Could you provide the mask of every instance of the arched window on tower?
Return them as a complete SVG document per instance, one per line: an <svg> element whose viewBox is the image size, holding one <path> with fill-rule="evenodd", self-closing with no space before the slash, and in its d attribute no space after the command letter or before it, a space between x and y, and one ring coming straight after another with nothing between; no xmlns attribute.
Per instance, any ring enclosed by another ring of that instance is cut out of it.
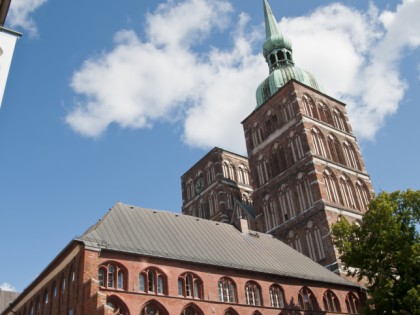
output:
<svg viewBox="0 0 420 315"><path fill-rule="evenodd" d="M270 110L270 111L267 112L266 119L266 123L265 121L266 127L267 135L269 135L274 132L277 128L278 122L277 115Z"/></svg>
<svg viewBox="0 0 420 315"><path fill-rule="evenodd" d="M206 173L207 185L210 185L213 181L214 183L215 177L214 167L213 163L209 162L206 167Z"/></svg>
<svg viewBox="0 0 420 315"><path fill-rule="evenodd" d="M327 195L327 199L331 202L339 204L341 200L340 193L338 188L336 179L334 175L330 170L326 169L324 172L323 177Z"/></svg>
<svg viewBox="0 0 420 315"><path fill-rule="evenodd" d="M341 307L339 301L337 297L331 290L327 290L324 294L323 299L324 307L325 311L330 312L341 313Z"/></svg>
<svg viewBox="0 0 420 315"><path fill-rule="evenodd" d="M209 205L210 217L211 217L218 211L217 194L213 192L212 192L209 197Z"/></svg>
<svg viewBox="0 0 420 315"><path fill-rule="evenodd" d="M279 217L277 209L277 207L274 200L270 195L266 195L263 202L263 208L265 220L267 231L270 230L279 225L280 221L279 222Z"/></svg>
<svg viewBox="0 0 420 315"><path fill-rule="evenodd" d="M191 200L194 196L194 187L192 179L188 179L186 186L187 200Z"/></svg>
<svg viewBox="0 0 420 315"><path fill-rule="evenodd" d="M328 145L331 157L332 160L338 163L345 164L342 153L341 148L340 142L338 140L334 135L330 134L328 137Z"/></svg>
<svg viewBox="0 0 420 315"><path fill-rule="evenodd" d="M362 211L363 210L367 210L368 205L371 198L370 195L370 193L365 183L361 180L357 180L356 183L356 191L357 197L359 202L358 203Z"/></svg>
<svg viewBox="0 0 420 315"><path fill-rule="evenodd" d="M308 178L303 173L299 173L297 177L297 194L301 211L302 212L312 207L313 203L314 203L313 198L312 191Z"/></svg>
<svg viewBox="0 0 420 315"><path fill-rule="evenodd" d="M301 159L304 155L304 152L302 144L300 135L298 134L294 134L292 131L289 136L289 146L291 150L293 161L296 162Z"/></svg>
<svg viewBox="0 0 420 315"><path fill-rule="evenodd" d="M298 300L300 309L303 310L317 311L320 310L318 303L316 299L311 290L306 287L304 287L300 290Z"/></svg>
<svg viewBox="0 0 420 315"><path fill-rule="evenodd" d="M256 282L252 281L248 281L245 285L245 292L246 304L251 305L258 306L262 305L261 300L261 289L259 285Z"/></svg>
<svg viewBox="0 0 420 315"><path fill-rule="evenodd" d="M302 253L302 246L301 241L299 235L293 232L294 231L289 231L288 238L288 242L289 246L293 248L301 253Z"/></svg>
<svg viewBox="0 0 420 315"><path fill-rule="evenodd" d="M279 203L284 222L288 221L296 216L296 208L293 196L292 190L285 184L281 186L279 197Z"/></svg>
<svg viewBox="0 0 420 315"><path fill-rule="evenodd" d="M272 148L271 153L271 163L270 163L273 175L274 176L279 174L286 170L287 166L285 153L282 147L277 143L275 143Z"/></svg>
<svg viewBox="0 0 420 315"><path fill-rule="evenodd" d="M358 298L354 293L351 292L347 294L345 302L346 302L347 309L348 313L353 314L359 314L361 310L360 302Z"/></svg>
<svg viewBox="0 0 420 315"><path fill-rule="evenodd" d="M356 202L355 195L355 193L353 185L348 177L344 175L343 174L340 178L340 186L343 197L344 206L355 209L359 208Z"/></svg>
<svg viewBox="0 0 420 315"><path fill-rule="evenodd" d="M325 139L323 135L317 128L313 128L311 132L313 145L315 150L315 152L316 154L325 158L329 158L325 146Z"/></svg>
<svg viewBox="0 0 420 315"><path fill-rule="evenodd" d="M242 184L249 185L249 174L248 176L249 171L248 170L244 165L240 164L238 168L238 182Z"/></svg>
<svg viewBox="0 0 420 315"><path fill-rule="evenodd" d="M284 308L285 306L285 301L284 292L282 288L278 285L275 284L271 286L270 287L269 291L270 297L271 306L277 308Z"/></svg>
<svg viewBox="0 0 420 315"><path fill-rule="evenodd" d="M267 160L263 155L260 155L257 162L257 166L258 182L260 186L267 182L269 179L269 172Z"/></svg>
<svg viewBox="0 0 420 315"><path fill-rule="evenodd" d="M333 119L333 123L336 128L341 130L345 132L349 132L347 124L345 119L344 116L341 111L334 107L332 117Z"/></svg>
<svg viewBox="0 0 420 315"><path fill-rule="evenodd" d="M327 105L323 103L318 103L318 109L320 120L326 123L331 124L332 124L331 114L329 109Z"/></svg>
<svg viewBox="0 0 420 315"><path fill-rule="evenodd" d="M343 145L346 162L347 166L360 170L361 170L360 162L359 161L358 156L352 144L347 141L344 141Z"/></svg>
<svg viewBox="0 0 420 315"><path fill-rule="evenodd" d="M319 119L318 113L313 100L310 96L306 95L303 96L304 112L306 115L316 119Z"/></svg>
<svg viewBox="0 0 420 315"><path fill-rule="evenodd" d="M225 277L220 279L218 283L219 299L220 302L235 303L236 303L237 300L236 295L237 297L236 290L236 286L234 282L230 279Z"/></svg>
<svg viewBox="0 0 420 315"><path fill-rule="evenodd" d="M312 260L317 261L319 261L325 258L325 254L321 233L318 227L312 221L308 221L306 229L306 239L308 246L309 256Z"/></svg>

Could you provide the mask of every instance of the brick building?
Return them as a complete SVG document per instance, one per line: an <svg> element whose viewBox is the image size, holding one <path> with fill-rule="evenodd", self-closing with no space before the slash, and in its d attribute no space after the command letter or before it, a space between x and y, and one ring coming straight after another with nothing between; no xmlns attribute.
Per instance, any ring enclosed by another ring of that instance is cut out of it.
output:
<svg viewBox="0 0 420 315"><path fill-rule="evenodd" d="M182 194L182 212L185 214L226 223L239 224L239 219L246 218L252 229L255 218L255 214L252 207L252 190L250 182L248 160L247 158L242 156L216 147L207 154L184 174L181 178Z"/></svg>
<svg viewBox="0 0 420 315"><path fill-rule="evenodd" d="M245 223L240 231L232 225L168 212L145 209L118 203L103 217L81 236L74 239L2 314L13 315L55 314L60 315L89 314L183 314L239 314L243 315L268 314L339 314L358 313L363 297L360 287L338 276L270 235L249 230Z"/></svg>
<svg viewBox="0 0 420 315"><path fill-rule="evenodd" d="M360 220L373 193L372 185L346 113L345 104L325 94L322 83L313 75L295 65L291 41L282 34L268 3L264 0L266 40L263 46L264 57L269 67L269 76L261 83L256 92L257 108L242 122L244 130L249 161L250 181L252 189L252 208L248 212L254 215L246 217L255 230L273 235L307 256L333 271L345 275L341 269L338 254L333 245L330 233L331 226L341 217L351 222ZM219 202L227 202L221 194ZM228 177L224 172L220 176ZM230 173L237 174L235 169Z"/></svg>

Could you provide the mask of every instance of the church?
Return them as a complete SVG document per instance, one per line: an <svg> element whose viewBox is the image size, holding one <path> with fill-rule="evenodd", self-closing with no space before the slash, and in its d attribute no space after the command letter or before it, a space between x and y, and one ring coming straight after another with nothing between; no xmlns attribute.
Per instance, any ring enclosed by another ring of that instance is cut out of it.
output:
<svg viewBox="0 0 420 315"><path fill-rule="evenodd" d="M263 53L269 67L269 75L257 89L257 107L243 122L248 158L219 148L214 148L181 177L183 206L181 214L117 203L95 224L68 244L1 315L34 315L43 314L60 315L121 314L162 315L171 314L192 315L215 314L226 315L359 314L366 299L363 287L341 276L340 261L331 239L330 227L341 218L352 222L360 220L373 193L373 189L345 111L345 105L325 94L322 84L316 77L295 65L291 41L281 33L267 0L263 0L266 32Z"/></svg>

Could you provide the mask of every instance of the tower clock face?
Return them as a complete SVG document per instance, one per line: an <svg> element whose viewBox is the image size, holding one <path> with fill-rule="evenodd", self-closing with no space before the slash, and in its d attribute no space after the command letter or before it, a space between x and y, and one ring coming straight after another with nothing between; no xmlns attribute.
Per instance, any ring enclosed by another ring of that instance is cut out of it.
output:
<svg viewBox="0 0 420 315"><path fill-rule="evenodd" d="M200 177L196 179L195 184L195 192L198 194L202 192L204 188L204 181L203 177Z"/></svg>

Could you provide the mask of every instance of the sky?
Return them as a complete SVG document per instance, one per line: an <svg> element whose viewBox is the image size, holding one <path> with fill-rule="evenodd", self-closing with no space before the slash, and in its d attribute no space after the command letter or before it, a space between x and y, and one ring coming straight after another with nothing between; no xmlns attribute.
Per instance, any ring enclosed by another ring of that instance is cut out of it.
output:
<svg viewBox="0 0 420 315"><path fill-rule="evenodd" d="M185 0L101 1L13 0L5 26L24 34L17 43L0 113L0 288L22 291L73 238L95 223L118 201L144 207L179 212L181 208L180 176L215 146L246 155L241 122L256 107L255 88L269 73L261 51L264 36L262 0ZM298 66L313 73L322 81L328 95L346 103L348 113L376 192L411 189L420 190L419 143L420 83L420 0L381 1L271 0L270 4L284 34L292 40L295 61Z"/></svg>

